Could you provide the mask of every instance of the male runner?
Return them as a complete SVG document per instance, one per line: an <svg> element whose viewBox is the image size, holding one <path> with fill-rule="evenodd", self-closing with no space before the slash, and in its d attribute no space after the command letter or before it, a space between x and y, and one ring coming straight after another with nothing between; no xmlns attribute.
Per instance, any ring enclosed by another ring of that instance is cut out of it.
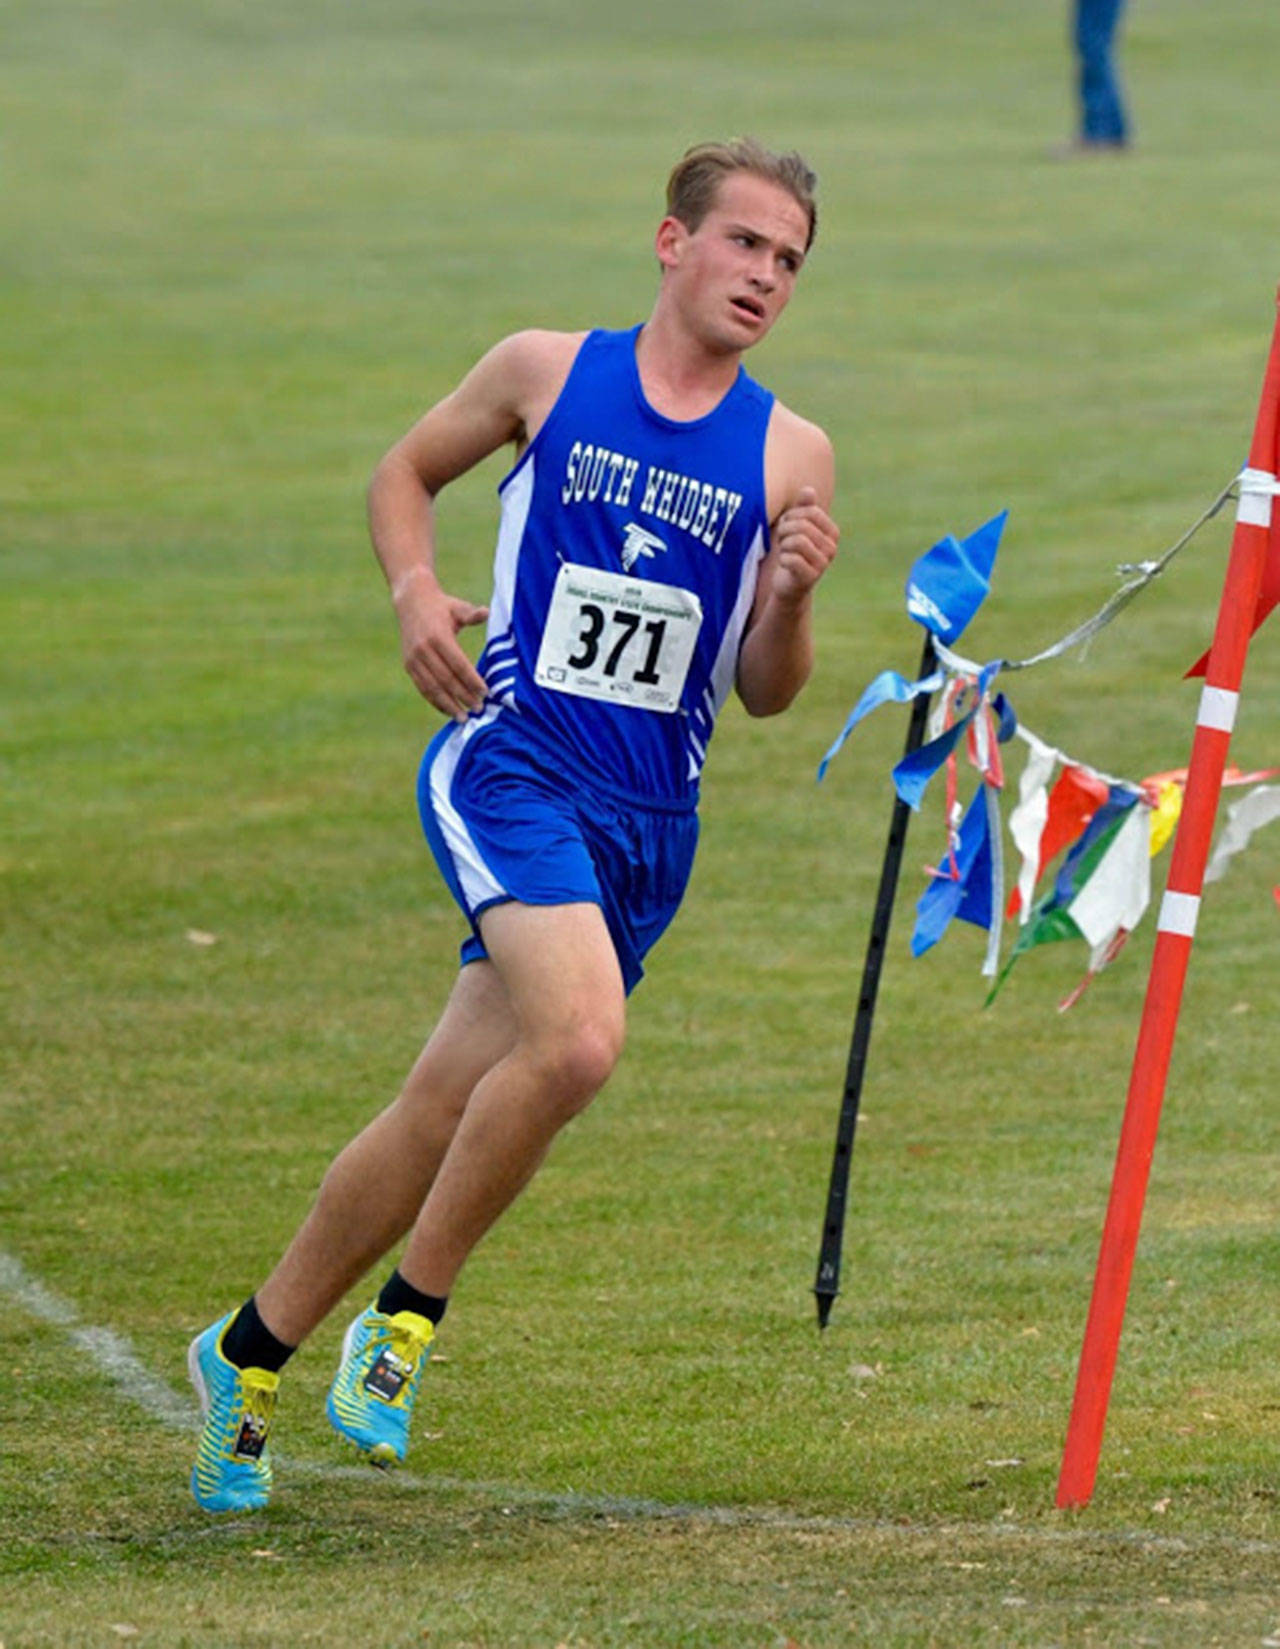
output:
<svg viewBox="0 0 1280 1649"><path fill-rule="evenodd" d="M503 340L381 460L369 490L370 531L400 621L405 667L421 694L450 719L428 747L418 788L424 828L441 870L470 925L459 974L440 1020L396 1100L337 1157L291 1246L257 1294L194 1340L188 1363L206 1418L191 1482L198 1502L212 1512L265 1505L272 1481L266 1441L283 1362L343 1296L407 1232L402 1258L372 1305L349 1326L327 1406L332 1425L377 1465L403 1460L414 1398L447 1298L465 1258L532 1176L556 1134L604 1085L623 1047L626 997L683 895L695 847L698 782L715 716L733 688L753 716L784 710L812 666L811 597L836 551L831 443L746 375L740 356L767 334L788 301L815 233L814 177L803 161L744 140L692 149L674 169L655 243L661 284L649 321L629 332L524 332ZM436 572L432 501L440 489L509 442L517 458L502 486L494 593L488 610L447 593ZM458 643L458 631L488 617L487 642L475 666Z"/></svg>

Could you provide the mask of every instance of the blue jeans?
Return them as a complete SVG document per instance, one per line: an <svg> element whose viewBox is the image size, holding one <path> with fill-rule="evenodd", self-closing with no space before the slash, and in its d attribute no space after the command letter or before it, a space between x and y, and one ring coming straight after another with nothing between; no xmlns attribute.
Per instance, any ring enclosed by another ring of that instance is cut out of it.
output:
<svg viewBox="0 0 1280 1649"><path fill-rule="evenodd" d="M1118 82L1112 65L1112 46L1125 0L1076 0L1074 26L1075 44L1080 66L1079 90L1082 115L1081 135L1087 142L1120 143L1127 140L1128 125Z"/></svg>

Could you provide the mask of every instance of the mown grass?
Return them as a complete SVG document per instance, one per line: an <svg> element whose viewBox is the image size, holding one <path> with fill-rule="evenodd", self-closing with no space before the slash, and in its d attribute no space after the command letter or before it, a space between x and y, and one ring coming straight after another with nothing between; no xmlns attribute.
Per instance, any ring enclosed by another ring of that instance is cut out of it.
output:
<svg viewBox="0 0 1280 1649"><path fill-rule="evenodd" d="M187 1335L254 1287L292 1230L332 1152L394 1089L450 984L458 925L418 839L411 784L432 719L400 679L393 630L362 533L362 486L381 449L496 336L517 325L623 324L647 309L662 174L684 142L744 127L809 150L823 177L820 247L758 373L836 438L845 551L823 594L819 671L800 706L775 724L727 713L709 766L701 857L688 904L635 1001L627 1060L463 1276L408 1480L351 1477L320 1413L341 1324L328 1323L291 1369L280 1421L279 1498L264 1519L207 1525L185 1494L191 1440L130 1405L57 1326L10 1299L0 1329L0 1636L5 1644L354 1642L504 1645L1247 1643L1277 1628L1275 1132L1269 1106L1276 937L1274 846L1264 836L1205 903L1152 1184L1097 1493L1087 1514L1054 1513L1053 1490L1150 946L1149 926L1070 1016L1053 1011L1084 965L1075 946L1028 956L986 1013L975 932L907 961L909 912L941 830L936 804L913 826L854 1163L843 1293L821 1338L809 1294L848 1036L903 723L882 711L815 789L815 764L869 675L919 654L900 600L904 568L935 537L1013 508L993 596L968 640L976 655L1029 653L1101 603L1115 564L1163 550L1239 466L1249 438L1280 260L1271 208L1276 17L1257 0L1135 8L1125 50L1140 147L1118 166L1054 167L1042 153L1070 120L1060 17L999 0L963 8L732 4L434 6L19 3L9 7L1 78L0 317L6 366L0 409L0 898L4 1024L0 1247L178 1391ZM1079 756L1132 777L1185 760L1196 692L1178 679L1209 633L1229 534L1218 522L1087 656L1010 682L1026 723ZM457 589L484 593L498 462L446 497L444 559ZM1233 754L1248 766L1277 759L1275 638L1264 630L1253 655Z"/></svg>

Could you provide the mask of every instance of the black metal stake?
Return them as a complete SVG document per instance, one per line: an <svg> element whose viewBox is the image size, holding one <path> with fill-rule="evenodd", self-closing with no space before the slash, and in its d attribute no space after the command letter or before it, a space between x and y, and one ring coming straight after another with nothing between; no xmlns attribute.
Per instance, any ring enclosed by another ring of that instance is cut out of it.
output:
<svg viewBox="0 0 1280 1649"><path fill-rule="evenodd" d="M817 1274L814 1286L820 1330L825 1328L838 1291L848 1183L858 1113L877 995L911 809L906 802L896 797L868 943L852 1038L831 1172ZM903 756L912 754L922 746L931 696L922 692L913 702ZM936 661L932 637L927 632L918 673L921 680L933 671Z"/></svg>

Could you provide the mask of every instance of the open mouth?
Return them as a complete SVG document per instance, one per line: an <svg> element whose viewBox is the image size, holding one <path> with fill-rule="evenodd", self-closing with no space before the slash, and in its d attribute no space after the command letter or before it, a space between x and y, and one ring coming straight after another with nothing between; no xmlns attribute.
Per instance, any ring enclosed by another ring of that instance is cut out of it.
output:
<svg viewBox="0 0 1280 1649"><path fill-rule="evenodd" d="M755 300L744 297L734 297L731 301L732 306L740 313L758 322L763 320L765 316L764 306Z"/></svg>

